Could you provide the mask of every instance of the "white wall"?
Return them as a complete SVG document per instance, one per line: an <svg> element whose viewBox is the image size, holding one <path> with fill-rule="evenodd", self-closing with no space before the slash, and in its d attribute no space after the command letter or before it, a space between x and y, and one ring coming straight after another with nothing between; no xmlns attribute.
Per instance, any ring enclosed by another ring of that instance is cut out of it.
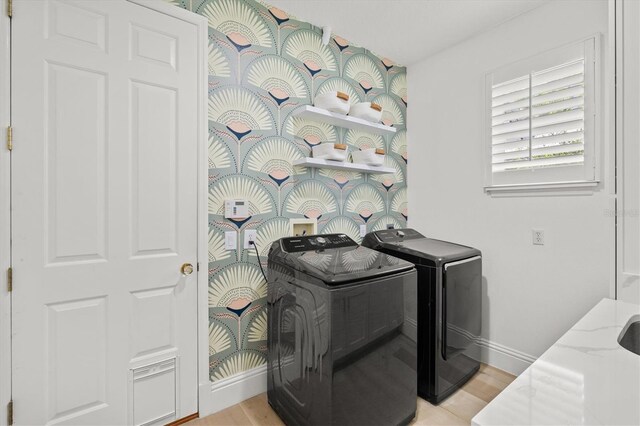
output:
<svg viewBox="0 0 640 426"><path fill-rule="evenodd" d="M484 257L483 352L490 362L502 368L518 373L534 358L541 354L600 299L613 295L615 230L609 209L613 209L613 195L610 140L601 141L602 183L593 191L582 193L557 192L551 195L497 197L483 192L484 96L485 74L493 69L597 33L603 34L603 65L609 59L608 4L604 1L553 1L516 18L490 31L408 67L411 106L408 118L412 125L409 135L409 224L431 237L463 243L481 249ZM532 228L545 230L545 246L532 246Z"/></svg>

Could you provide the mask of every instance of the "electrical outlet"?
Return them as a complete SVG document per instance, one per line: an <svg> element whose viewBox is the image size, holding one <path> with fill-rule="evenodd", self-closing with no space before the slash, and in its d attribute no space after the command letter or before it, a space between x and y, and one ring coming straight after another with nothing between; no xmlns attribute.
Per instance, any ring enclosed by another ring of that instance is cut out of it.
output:
<svg viewBox="0 0 640 426"><path fill-rule="evenodd" d="M360 227L360 237L365 237L367 232L367 228L365 224L361 224Z"/></svg>
<svg viewBox="0 0 640 426"><path fill-rule="evenodd" d="M237 248L237 232L233 231L229 231L225 232L225 249L228 250L236 250Z"/></svg>
<svg viewBox="0 0 640 426"><path fill-rule="evenodd" d="M532 241L533 245L544 245L544 231L542 230L533 229L532 232Z"/></svg>
<svg viewBox="0 0 640 426"><path fill-rule="evenodd" d="M257 236L257 231L253 229L248 229L244 231L244 249L248 249L253 248L253 246L249 244L249 241L254 241L255 243Z"/></svg>

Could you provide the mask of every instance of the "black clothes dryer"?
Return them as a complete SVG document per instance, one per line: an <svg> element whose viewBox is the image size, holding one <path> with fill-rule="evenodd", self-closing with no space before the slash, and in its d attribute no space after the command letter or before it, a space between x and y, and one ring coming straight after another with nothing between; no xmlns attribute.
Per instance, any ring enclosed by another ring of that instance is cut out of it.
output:
<svg viewBox="0 0 640 426"><path fill-rule="evenodd" d="M390 229L368 233L361 245L414 263L418 272L418 395L430 402L438 404L458 389L475 374L480 365L477 347L473 342L481 333L482 263L481 252L477 249L448 242L427 238L412 229Z"/></svg>
<svg viewBox="0 0 640 426"><path fill-rule="evenodd" d="M268 402L287 425L393 425L406 424L414 418L417 404L417 339L415 326L416 316L415 306L417 274L412 263L360 246L344 234L284 238L272 244L268 258Z"/></svg>

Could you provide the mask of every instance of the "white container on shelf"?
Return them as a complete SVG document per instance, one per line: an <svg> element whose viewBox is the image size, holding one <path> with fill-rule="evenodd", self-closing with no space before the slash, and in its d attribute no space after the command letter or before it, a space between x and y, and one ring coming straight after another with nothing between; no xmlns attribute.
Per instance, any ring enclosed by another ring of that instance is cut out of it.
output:
<svg viewBox="0 0 640 426"><path fill-rule="evenodd" d="M376 103L370 102L359 102L351 105L349 112L349 116L363 119L371 122L378 123L381 121L382 113L382 107Z"/></svg>
<svg viewBox="0 0 640 426"><path fill-rule="evenodd" d="M322 143L317 145L312 148L313 158L319 159L323 159L343 162L347 160L348 154L348 150L347 145L342 144L326 143Z"/></svg>
<svg viewBox="0 0 640 426"><path fill-rule="evenodd" d="M371 148L367 149L355 151L352 152L352 159L354 164L365 164L371 166L382 166L384 163L385 155L385 151L382 149Z"/></svg>
<svg viewBox="0 0 640 426"><path fill-rule="evenodd" d="M349 111L350 105L349 99L349 95L343 92L337 91L331 91L315 96L314 106L316 107L324 109L329 111L346 115Z"/></svg>

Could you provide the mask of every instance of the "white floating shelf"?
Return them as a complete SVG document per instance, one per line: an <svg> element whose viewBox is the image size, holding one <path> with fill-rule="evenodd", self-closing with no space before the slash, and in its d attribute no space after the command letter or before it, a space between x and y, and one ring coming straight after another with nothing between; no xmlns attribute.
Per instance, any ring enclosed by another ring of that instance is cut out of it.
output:
<svg viewBox="0 0 640 426"><path fill-rule="evenodd" d="M363 164L356 164L349 162L343 162L307 157L302 159L294 161L292 165L305 167L320 168L335 169L372 174L391 174L396 173L394 169L389 167L375 166L371 166Z"/></svg>
<svg viewBox="0 0 640 426"><path fill-rule="evenodd" d="M332 112L309 105L307 105L293 112L293 115L314 120L349 129L361 130L365 132L377 134L392 134L396 133L397 129L393 127L371 122L358 118Z"/></svg>

